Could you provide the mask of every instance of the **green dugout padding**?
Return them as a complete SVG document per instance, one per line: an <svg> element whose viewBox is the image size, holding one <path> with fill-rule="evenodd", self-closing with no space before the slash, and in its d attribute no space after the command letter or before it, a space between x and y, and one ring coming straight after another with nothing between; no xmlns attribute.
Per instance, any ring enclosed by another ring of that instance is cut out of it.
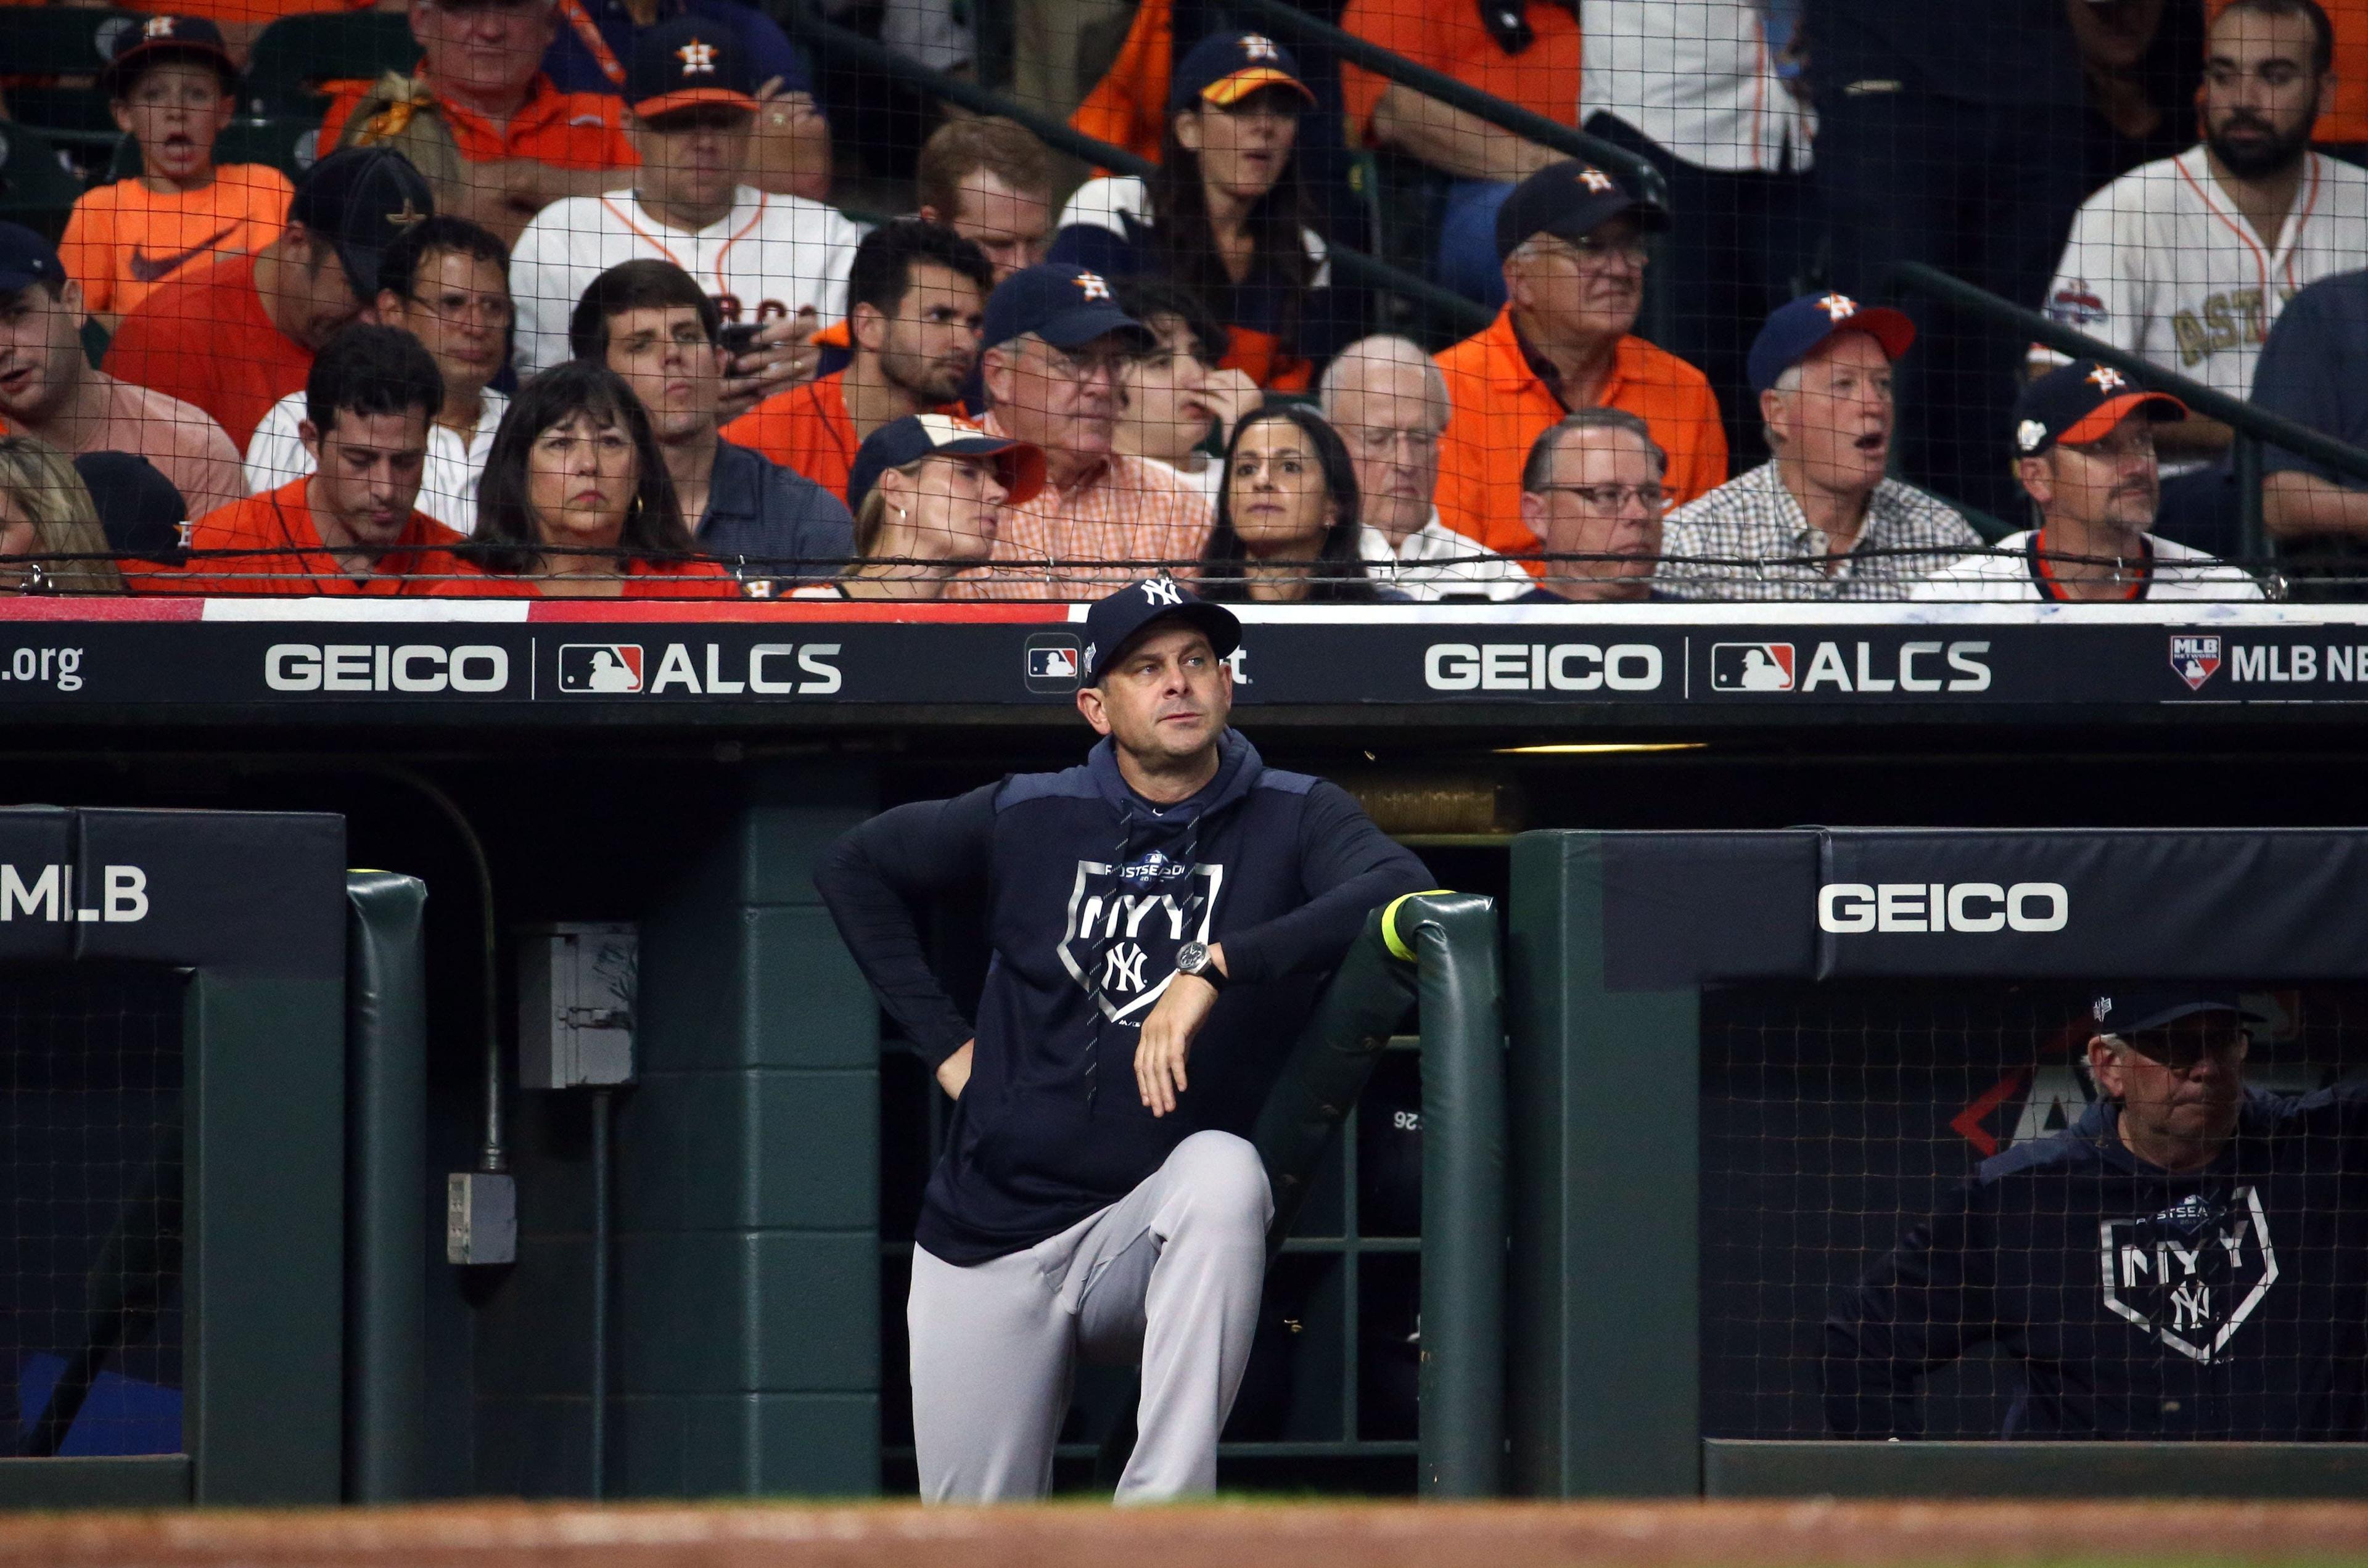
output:
<svg viewBox="0 0 2368 1568"><path fill-rule="evenodd" d="M331 815L28 808L0 809L0 966L99 966L178 980L181 1070L177 1160L164 1139L152 1181L131 1188L92 1249L78 1343L55 1346L74 1379L96 1379L130 1319L174 1298L181 1304L182 1452L90 1459L0 1458L0 1506L328 1503L339 1498L344 1238L344 820Z"/></svg>

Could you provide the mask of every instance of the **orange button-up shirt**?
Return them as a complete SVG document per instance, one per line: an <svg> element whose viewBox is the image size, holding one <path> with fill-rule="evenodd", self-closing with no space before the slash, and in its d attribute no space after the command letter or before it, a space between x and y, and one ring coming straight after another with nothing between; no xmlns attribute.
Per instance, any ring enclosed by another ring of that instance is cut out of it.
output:
<svg viewBox="0 0 2368 1568"><path fill-rule="evenodd" d="M947 590L950 599L1095 599L1169 562L1179 580L1192 577L1214 520L1205 498L1169 467L1137 457L1114 454L1064 491L1049 483L1027 504L1002 508L990 566L955 578ZM990 414L979 423L992 434L1008 435Z"/></svg>
<svg viewBox="0 0 2368 1568"><path fill-rule="evenodd" d="M520 158L574 171L638 166L639 160L622 131L622 100L613 95L560 91L547 76L539 73L530 84L527 102L500 126L436 93L437 103L461 158L473 164ZM334 96L323 123L320 143L324 150L334 148L355 109L369 95L373 83L349 80L326 84Z"/></svg>
<svg viewBox="0 0 2368 1568"><path fill-rule="evenodd" d="M309 476L223 506L196 522L190 540L191 562L182 573L145 576L141 585L144 592L236 596L478 596L491 590L478 568L451 552L466 537L416 511L372 574L359 580L349 575L322 540L309 506ZM245 551L248 554L207 556L206 551Z"/></svg>
<svg viewBox="0 0 2368 1568"><path fill-rule="evenodd" d="M1531 364L1507 307L1487 328L1435 357L1447 386L1452 414L1442 440L1436 503L1444 525L1504 554L1536 551L1541 541L1520 517L1520 476L1529 450L1538 436L1569 412ZM1728 455L1716 397L1697 369L1634 335L1620 339L1611 374L1600 392L1599 405L1623 409L1643 417L1669 460L1664 482L1677 505L1690 501L1726 481Z"/></svg>

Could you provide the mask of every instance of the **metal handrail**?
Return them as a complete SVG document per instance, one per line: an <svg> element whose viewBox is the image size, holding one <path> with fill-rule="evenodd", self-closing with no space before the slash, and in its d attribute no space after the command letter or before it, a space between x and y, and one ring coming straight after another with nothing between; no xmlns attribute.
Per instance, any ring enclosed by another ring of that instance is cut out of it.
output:
<svg viewBox="0 0 2368 1568"><path fill-rule="evenodd" d="M1058 152L1119 174L1149 178L1157 165L1123 148L1095 139L979 84L946 74L891 51L878 41L825 20L801 4L785 11L785 26L820 51L845 55L869 67L910 81L932 94L977 113L1011 119ZM1416 301L1444 317L1461 333L1477 332L1495 319L1493 311L1363 252L1334 243L1327 244L1326 257L1341 275Z"/></svg>
<svg viewBox="0 0 2368 1568"><path fill-rule="evenodd" d="M2356 479L2368 481L2368 452L2065 325L1921 262L1895 263L1888 274L1889 283L1921 292L2072 357L2095 360L2123 372L2139 385L2175 395L2195 412L2230 426L2237 434L2231 456L2237 484L2242 547L2247 560L2266 559L2271 548L2262 521L2262 444L2273 445Z"/></svg>

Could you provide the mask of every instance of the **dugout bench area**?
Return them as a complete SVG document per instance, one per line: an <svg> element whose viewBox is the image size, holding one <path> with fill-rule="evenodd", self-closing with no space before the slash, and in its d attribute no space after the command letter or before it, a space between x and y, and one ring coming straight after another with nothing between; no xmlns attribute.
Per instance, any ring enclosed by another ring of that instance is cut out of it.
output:
<svg viewBox="0 0 2368 1568"><path fill-rule="evenodd" d="M20 1457L0 1461L0 1506L880 1494L910 1485L900 1393L902 1262L938 1117L925 1075L881 1025L809 882L819 848L871 810L1076 758L1075 628L1063 607L629 610L511 605L415 611L130 602L89 619L30 599L0 608L0 753L11 784L1 877L8 1084L7 1380ZM1991 1494L2357 1495L2364 1461L2351 1447L2119 1448L2098 1462L1982 1439L2006 1393L1997 1362L1968 1362L1929 1389L1930 1443L1828 1441L1804 1350L1831 1288L1981 1154L2061 1124L2084 1093L2058 1040L2065 996L2096 975L2224 975L2286 999L2288 1028L2264 1051L2271 1086L2310 1086L2350 1071L2368 936L2354 832L2368 623L2332 606L2148 609L1411 609L1249 613L1235 720L1273 763L1339 778L1504 937L1502 1130L1468 1077L1450 1091L1432 1041L1496 1006L1469 934L1454 1010L1429 995L1443 970L1380 944L1349 1040L1364 1096L1318 1094L1270 1128L1306 1172L1224 1460L1227 1485L1343 1492L1611 1496ZM633 987L576 1019L573 1077L521 1057L523 951L622 928L638 943ZM2055 886L2022 896L2005 929L1821 931L1821 887ZM1061 1473L1081 1487L1122 1432L1124 1378L1082 1378ZM954 976L984 965L975 923L946 920L940 959ZM632 1037L629 1074L599 1063L620 1012Z"/></svg>

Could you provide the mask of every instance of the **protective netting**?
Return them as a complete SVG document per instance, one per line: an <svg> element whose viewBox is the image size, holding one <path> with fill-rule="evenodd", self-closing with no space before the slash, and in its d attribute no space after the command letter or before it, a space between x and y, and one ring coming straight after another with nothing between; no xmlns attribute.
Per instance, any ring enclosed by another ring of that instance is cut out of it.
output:
<svg viewBox="0 0 2368 1568"><path fill-rule="evenodd" d="M0 1396L9 1417L8 1454L29 1457L175 1453L182 1450L183 976L161 970L83 966L0 971Z"/></svg>
<svg viewBox="0 0 2368 1568"><path fill-rule="evenodd" d="M2229 600L2351 593L2349 539L2368 529L2368 404L2344 369L2368 349L2368 7L2353 0L2007 0L1984 7L1852 0L458 0L291 13L282 0L202 0L195 16L42 6L0 8L8 124L0 146L1 289L0 488L14 499L0 573L50 592L1076 599L1163 568L1228 597L1270 600Z"/></svg>
<svg viewBox="0 0 2368 1568"><path fill-rule="evenodd" d="M2081 1436L2357 1440L2368 1420L2358 1365L2362 1279L2352 1253L2368 1218L2368 1152L2355 1089L2362 995L2351 989L2268 990L2244 998L2260 1016L2235 1076L2276 1098L2247 1109L2210 1165L2184 1176L2131 1161L2118 1134L2106 1135L2089 1052L2093 991L2001 982L1738 987L1706 992L1702 1015L1702 1267L1704 1436L1732 1437Z"/></svg>

